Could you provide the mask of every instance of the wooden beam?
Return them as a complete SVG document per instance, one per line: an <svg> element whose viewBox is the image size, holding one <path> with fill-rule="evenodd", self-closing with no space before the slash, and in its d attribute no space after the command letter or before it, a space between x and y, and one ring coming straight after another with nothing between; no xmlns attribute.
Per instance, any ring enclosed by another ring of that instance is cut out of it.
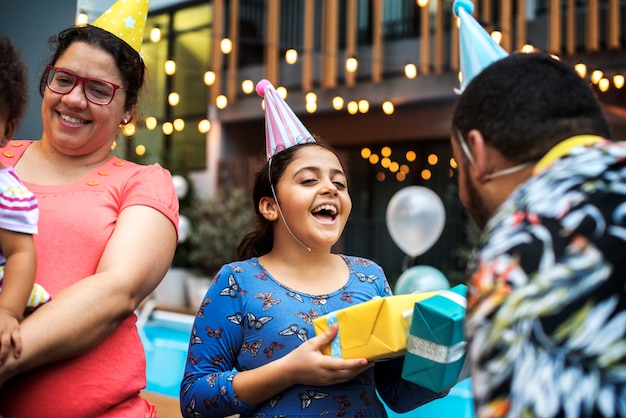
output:
<svg viewBox="0 0 626 418"><path fill-rule="evenodd" d="M304 91L311 91L313 86L314 64L313 56L314 44L314 34L315 12L315 0L305 0L304 7L304 15L303 36L302 67L302 87Z"/></svg>
<svg viewBox="0 0 626 418"><path fill-rule="evenodd" d="M279 70L280 34L280 0L272 0L267 2L266 38L265 41L266 45L265 54L265 77L274 85L278 87L280 83Z"/></svg>
<svg viewBox="0 0 626 418"><path fill-rule="evenodd" d="M372 81L376 83L381 82L383 77L384 37L384 21L383 0L372 0L373 14L372 48L373 59L372 60Z"/></svg>
<svg viewBox="0 0 626 418"><path fill-rule="evenodd" d="M229 103L235 103L237 96L237 92L239 87L238 72L238 59L240 46L239 35L239 20L240 0L231 0L230 6L230 13L229 36L232 42L232 50L228 58L227 81L227 86L226 90Z"/></svg>
<svg viewBox="0 0 626 418"><path fill-rule="evenodd" d="M357 0L348 0L347 4L346 19L346 59L350 57L357 57L357 15L358 9ZM344 67L345 75L345 84L348 86L354 86L356 83L356 72L348 72Z"/></svg>

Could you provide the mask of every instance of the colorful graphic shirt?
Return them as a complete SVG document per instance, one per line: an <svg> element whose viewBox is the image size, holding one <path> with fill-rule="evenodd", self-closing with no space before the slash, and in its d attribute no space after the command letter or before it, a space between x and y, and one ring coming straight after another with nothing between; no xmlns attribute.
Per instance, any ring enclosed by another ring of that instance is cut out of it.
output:
<svg viewBox="0 0 626 418"><path fill-rule="evenodd" d="M0 168L0 228L5 230L23 233L32 235L37 233L37 227L39 212L37 201L34 194L23 185L12 167ZM6 259L0 248L0 288L4 274L4 267L6 263Z"/></svg>
<svg viewBox="0 0 626 418"><path fill-rule="evenodd" d="M478 417L626 417L626 143L605 141L597 137L573 137L560 144L539 163L533 176L508 198L489 222L481 235L479 268L471 280L466 327L472 368L472 378Z"/></svg>
<svg viewBox="0 0 626 418"><path fill-rule="evenodd" d="M330 294L314 295L298 292L279 283L265 270L256 258L223 266L214 279L196 317L191 336L187 362L181 389L181 407L185 417L215 416L220 417L235 414L245 417L271 416L310 417L321 415L355 417L387 417L386 412L376 393L377 388L382 399L399 411L409 410L440 396L435 393L401 379L402 358L383 362L361 374L351 381L340 385L319 387L296 385L258 406L247 405L234 394L232 379L239 371L253 369L282 357L315 335L311 320L327 313L369 300L376 296L389 296L392 292L381 268L370 260L342 255L350 270L350 277L343 287Z"/></svg>

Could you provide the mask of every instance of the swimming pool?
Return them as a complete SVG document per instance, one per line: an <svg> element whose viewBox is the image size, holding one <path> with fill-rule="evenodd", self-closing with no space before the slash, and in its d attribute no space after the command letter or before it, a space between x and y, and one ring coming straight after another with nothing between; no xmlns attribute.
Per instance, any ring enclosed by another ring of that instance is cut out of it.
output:
<svg viewBox="0 0 626 418"><path fill-rule="evenodd" d="M146 305L139 314L137 324L140 336L143 341L147 364L147 391L171 397L178 398L180 383L182 379L187 353L188 343L194 317L189 315L159 310L152 305ZM438 416L461 418L474 418L470 379L466 379L453 387L450 392L445 398L431 402L408 413L398 414L388 410L389 418L424 418Z"/></svg>

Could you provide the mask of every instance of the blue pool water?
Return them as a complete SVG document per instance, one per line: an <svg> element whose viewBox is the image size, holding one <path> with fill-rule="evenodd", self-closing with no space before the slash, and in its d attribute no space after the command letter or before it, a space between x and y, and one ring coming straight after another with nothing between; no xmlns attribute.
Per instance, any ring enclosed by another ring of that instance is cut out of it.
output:
<svg viewBox="0 0 626 418"><path fill-rule="evenodd" d="M144 345L147 363L147 391L177 398L179 394L179 386L182 379L189 338L193 322L193 316L155 310L148 313L149 319L139 317L138 324L139 332ZM471 392L470 379L466 379L454 386L445 398L431 402L408 413L398 414L388 410L389 418L423 418L439 416L462 418L474 418Z"/></svg>

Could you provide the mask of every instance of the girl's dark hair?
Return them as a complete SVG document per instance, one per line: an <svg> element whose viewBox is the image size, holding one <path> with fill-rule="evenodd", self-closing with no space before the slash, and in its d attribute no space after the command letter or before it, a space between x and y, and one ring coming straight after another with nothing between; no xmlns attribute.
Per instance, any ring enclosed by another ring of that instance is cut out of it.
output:
<svg viewBox="0 0 626 418"><path fill-rule="evenodd" d="M0 110L8 110L8 115L7 122L14 120L19 121L25 112L27 103L27 76L26 67L20 59L20 53L12 44L8 38L0 35Z"/></svg>
<svg viewBox="0 0 626 418"><path fill-rule="evenodd" d="M130 45L111 33L94 26L87 25L68 28L50 38L49 42L54 51L53 55L48 60L47 65L54 65L72 43L77 42L83 42L107 51L114 59L122 77L124 90L126 95L125 104L125 109L129 110L137 104L139 94L144 82L146 67L138 52L133 49ZM45 70L40 79L39 90L42 98L46 87Z"/></svg>
<svg viewBox="0 0 626 418"><path fill-rule="evenodd" d="M304 147L318 146L334 153L339 160L343 170L347 174L346 168L337 152L330 146L316 139L319 142L299 144L286 149L276 154L269 160L264 165L255 175L252 191L252 196L253 204L256 216L256 222L251 232L245 235L241 241L238 248L238 260L243 260L264 255L271 251L274 243L273 226L274 221L267 220L259 211L259 202L264 197L268 197L273 198L272 185L276 191L276 186L282 177L285 171L296 155L298 151Z"/></svg>

